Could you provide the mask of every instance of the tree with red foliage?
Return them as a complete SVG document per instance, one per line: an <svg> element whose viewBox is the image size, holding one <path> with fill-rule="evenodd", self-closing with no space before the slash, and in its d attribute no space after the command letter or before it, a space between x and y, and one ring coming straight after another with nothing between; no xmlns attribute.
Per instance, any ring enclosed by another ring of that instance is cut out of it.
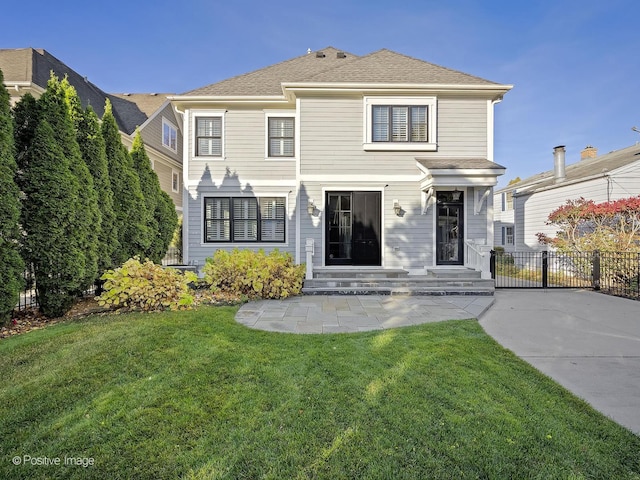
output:
<svg viewBox="0 0 640 480"><path fill-rule="evenodd" d="M553 238L541 233L537 234L540 243L550 245L561 251L595 251L640 252L640 196L599 203L581 198L574 200L570 200L549 214L547 225L556 225L559 229Z"/></svg>

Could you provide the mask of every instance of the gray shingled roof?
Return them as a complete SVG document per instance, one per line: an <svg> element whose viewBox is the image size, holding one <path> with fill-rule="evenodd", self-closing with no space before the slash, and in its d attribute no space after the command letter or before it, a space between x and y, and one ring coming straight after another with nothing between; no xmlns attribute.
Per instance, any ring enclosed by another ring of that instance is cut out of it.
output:
<svg viewBox="0 0 640 480"><path fill-rule="evenodd" d="M305 81L316 82L379 83L392 84L396 83L417 84L462 85L498 85L493 82L398 53L386 49L382 49L362 57L348 64L342 64L331 70L308 77Z"/></svg>
<svg viewBox="0 0 640 480"><path fill-rule="evenodd" d="M516 189L519 191L533 192L550 187L555 188L559 188L568 182L577 181L596 175L612 171L633 163L640 161L640 145L635 145L592 158L581 160L575 163L566 165L565 170L566 181L555 183L554 174L553 169L534 175L496 191L497 192ZM549 157L549 164L553 166L553 158Z"/></svg>
<svg viewBox="0 0 640 480"><path fill-rule="evenodd" d="M360 57L344 52L344 56L338 56L339 49L328 47L322 50L308 54L242 75L231 78L182 94L186 96L207 96L282 95L282 83L345 83L392 84L396 83L421 84L488 86L499 84L404 55L385 49ZM325 56L317 56L320 51Z"/></svg>
<svg viewBox="0 0 640 480"><path fill-rule="evenodd" d="M70 83L76 90L84 108L90 105L101 119L104 114L104 109L107 97L111 101L115 118L120 130L128 134L132 134L137 126L141 125L150 115L134 101L123 96L112 95L106 93L94 84L59 60L44 49L25 48L21 49L0 49L0 68L3 72L5 83L9 85L13 82L31 82L45 89L52 70L60 80L67 76ZM167 98L165 94L161 103Z"/></svg>
<svg viewBox="0 0 640 480"><path fill-rule="evenodd" d="M422 159L418 158L417 161L425 168L434 170L437 169L504 169L506 168L494 162L482 158L470 159L464 158L460 159L456 158L428 158Z"/></svg>

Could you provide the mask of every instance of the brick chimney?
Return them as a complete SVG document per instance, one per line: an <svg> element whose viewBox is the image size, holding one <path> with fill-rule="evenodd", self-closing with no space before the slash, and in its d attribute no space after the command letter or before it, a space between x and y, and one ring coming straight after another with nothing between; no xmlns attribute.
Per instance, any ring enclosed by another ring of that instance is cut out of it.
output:
<svg viewBox="0 0 640 480"><path fill-rule="evenodd" d="M594 147L590 145L587 145L581 152L581 160L598 157L597 156L597 148Z"/></svg>

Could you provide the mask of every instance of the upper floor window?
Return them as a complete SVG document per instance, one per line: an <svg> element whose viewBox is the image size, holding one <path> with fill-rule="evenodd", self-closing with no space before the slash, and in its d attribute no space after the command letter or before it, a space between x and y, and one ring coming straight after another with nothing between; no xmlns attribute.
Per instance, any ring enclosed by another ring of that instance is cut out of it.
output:
<svg viewBox="0 0 640 480"><path fill-rule="evenodd" d="M436 97L365 97L364 105L365 127L364 150L391 151L395 150L414 151L435 151L437 147L436 140Z"/></svg>
<svg viewBox="0 0 640 480"><path fill-rule="evenodd" d="M514 210L513 209L513 190L507 192L503 192L501 196L502 202L502 211Z"/></svg>
<svg viewBox="0 0 640 480"><path fill-rule="evenodd" d="M294 142L294 117L268 117L268 157L292 157L295 155Z"/></svg>
<svg viewBox="0 0 640 480"><path fill-rule="evenodd" d="M372 140L375 142L428 142L428 129L427 106L398 106L374 105L372 112Z"/></svg>
<svg viewBox="0 0 640 480"><path fill-rule="evenodd" d="M196 117L196 156L222 156L222 117L218 116L214 117Z"/></svg>
<svg viewBox="0 0 640 480"><path fill-rule="evenodd" d="M172 123L167 120L163 118L162 121L162 144L173 151L177 153L177 129Z"/></svg>

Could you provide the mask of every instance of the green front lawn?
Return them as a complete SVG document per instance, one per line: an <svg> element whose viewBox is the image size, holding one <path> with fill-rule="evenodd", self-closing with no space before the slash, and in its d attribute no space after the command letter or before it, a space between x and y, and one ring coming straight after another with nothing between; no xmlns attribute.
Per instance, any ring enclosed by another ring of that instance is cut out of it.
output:
<svg viewBox="0 0 640 480"><path fill-rule="evenodd" d="M457 321L357 334L315 335L279 334L250 330L233 322L235 307L203 307L191 312L114 315L69 322L0 341L0 478L158 479L351 478L415 479L464 478L564 478L640 479L640 438L618 426L495 343L475 321ZM51 465L12 464L14 456L24 463L25 455L41 459L90 458L94 466Z"/></svg>

